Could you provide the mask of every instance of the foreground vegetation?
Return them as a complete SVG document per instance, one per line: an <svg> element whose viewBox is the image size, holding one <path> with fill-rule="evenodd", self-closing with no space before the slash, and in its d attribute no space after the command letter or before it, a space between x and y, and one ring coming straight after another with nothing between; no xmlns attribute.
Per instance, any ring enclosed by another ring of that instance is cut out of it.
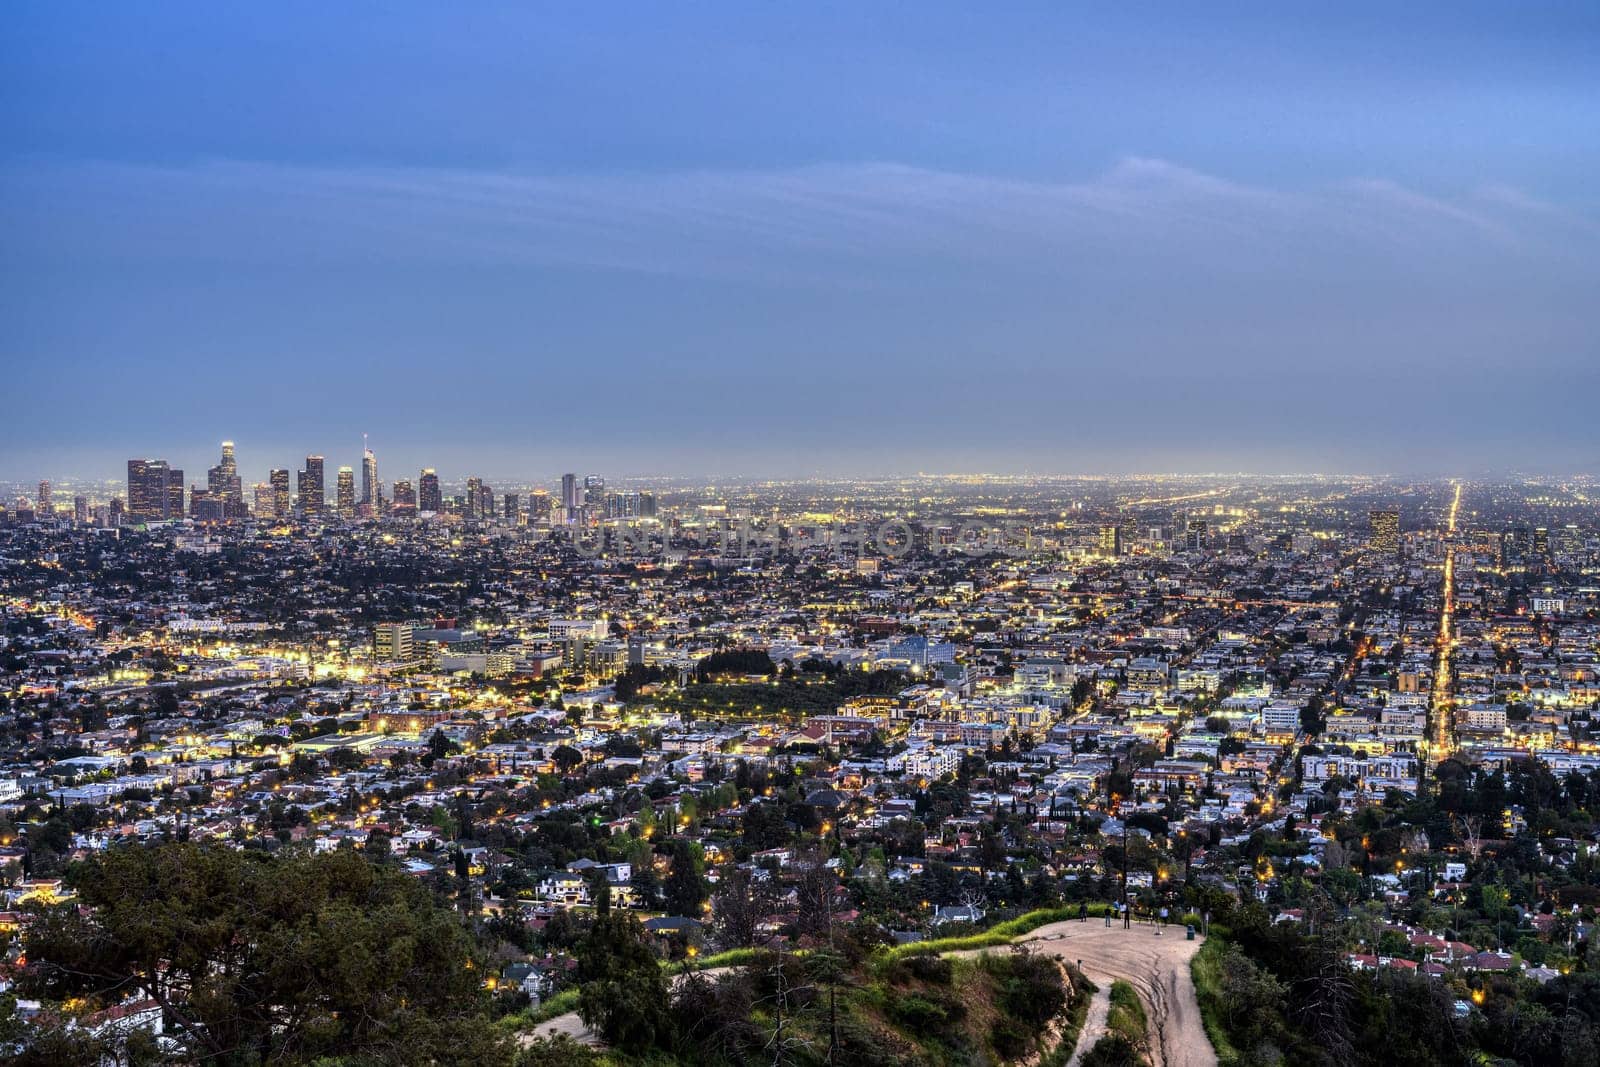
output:
<svg viewBox="0 0 1600 1067"><path fill-rule="evenodd" d="M1399 1063L1425 1065L1538 1063L1558 1067L1600 1064L1600 976L1592 966L1537 984L1513 974L1459 974L1431 979L1395 969L1351 970L1335 927L1314 933L1298 924L1272 922L1264 908L1217 895L1210 937L1190 966L1205 1025L1223 1067L1292 1064L1327 1065Z"/></svg>

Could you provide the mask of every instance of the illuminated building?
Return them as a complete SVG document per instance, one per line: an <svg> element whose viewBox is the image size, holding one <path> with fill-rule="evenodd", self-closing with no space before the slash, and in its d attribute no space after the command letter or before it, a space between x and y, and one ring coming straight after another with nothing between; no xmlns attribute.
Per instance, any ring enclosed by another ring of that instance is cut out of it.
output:
<svg viewBox="0 0 1600 1067"><path fill-rule="evenodd" d="M54 513L52 485L48 480L38 482L37 493L37 511L40 517L51 517Z"/></svg>
<svg viewBox="0 0 1600 1067"><path fill-rule="evenodd" d="M465 500L465 517L469 519L482 518L487 519L492 517L492 508L488 511L484 510L483 503L485 492L485 488L481 479L476 477L470 477L467 482Z"/></svg>
<svg viewBox="0 0 1600 1067"><path fill-rule="evenodd" d="M376 510L381 494L375 454L365 443L366 439L363 434L364 444L362 463L362 481L360 503Z"/></svg>
<svg viewBox="0 0 1600 1067"><path fill-rule="evenodd" d="M503 515L505 522L509 525L520 525L520 498L518 494L508 493L503 496Z"/></svg>
<svg viewBox="0 0 1600 1067"><path fill-rule="evenodd" d="M1111 524L1101 526L1099 534L1099 555L1106 557L1116 557L1122 555L1122 533L1119 526Z"/></svg>
<svg viewBox="0 0 1600 1067"><path fill-rule="evenodd" d="M413 513L417 508L417 495L412 483L408 480L400 480L393 483L392 498L392 505L395 512Z"/></svg>
<svg viewBox="0 0 1600 1067"><path fill-rule="evenodd" d="M419 476L417 505L420 512L437 513L442 511L442 496L439 480L434 469L426 468L421 471Z"/></svg>
<svg viewBox="0 0 1600 1067"><path fill-rule="evenodd" d="M1400 519L1399 512L1395 510L1373 510L1368 512L1370 544L1374 550L1388 554L1398 553L1400 546Z"/></svg>
<svg viewBox="0 0 1600 1067"><path fill-rule="evenodd" d="M253 504L256 515L260 517L266 517L274 514L274 489L270 482L258 482L253 485Z"/></svg>
<svg viewBox="0 0 1600 1067"><path fill-rule="evenodd" d="M85 524L89 522L90 517L88 501L86 497L82 495L78 495L74 497L74 522L81 524Z"/></svg>
<svg viewBox="0 0 1600 1067"><path fill-rule="evenodd" d="M243 516L243 502L242 483L237 471L234 444L230 440L221 443L221 457L218 464L207 470L207 497L220 501L225 515L230 518Z"/></svg>
<svg viewBox="0 0 1600 1067"><path fill-rule="evenodd" d="M414 645L414 626L410 623L380 623L374 629L374 658L381 663L404 663L413 659Z"/></svg>
<svg viewBox="0 0 1600 1067"><path fill-rule="evenodd" d="M166 460L130 459L127 464L128 478L128 517L134 522L157 521L182 518L184 512L184 495L183 470L169 467Z"/></svg>
<svg viewBox="0 0 1600 1067"><path fill-rule="evenodd" d="M1186 528L1185 547L1192 552L1202 550L1207 546L1208 538L1208 521L1202 518L1188 520Z"/></svg>
<svg viewBox="0 0 1600 1067"><path fill-rule="evenodd" d="M343 519L349 519L354 516L355 508L355 492L354 473L352 468L348 466L340 466L337 471L336 494L336 508L338 516Z"/></svg>
<svg viewBox="0 0 1600 1067"><path fill-rule="evenodd" d="M563 522L570 524L576 522L582 504L576 474L568 473L561 476L561 506L563 510Z"/></svg>
<svg viewBox="0 0 1600 1067"><path fill-rule="evenodd" d="M325 492L324 457L317 455L307 455L304 468L299 472L298 487L298 506L302 513L309 515L319 514L325 510L326 501Z"/></svg>
<svg viewBox="0 0 1600 1067"><path fill-rule="evenodd" d="M274 469L270 471L269 479L272 490L270 514L275 518L281 520L288 517L291 509L289 479L289 469Z"/></svg>

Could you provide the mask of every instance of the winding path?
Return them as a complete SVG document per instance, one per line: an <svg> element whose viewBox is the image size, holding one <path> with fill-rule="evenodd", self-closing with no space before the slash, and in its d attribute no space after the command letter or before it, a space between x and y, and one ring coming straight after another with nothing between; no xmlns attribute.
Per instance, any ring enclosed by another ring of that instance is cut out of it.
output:
<svg viewBox="0 0 1600 1067"><path fill-rule="evenodd" d="M1204 1030L1189 965L1201 942L1186 940L1183 926L1163 926L1159 937L1150 925L1136 925L1125 931L1119 923L1106 927L1103 918L1050 924L1018 939L1017 943L1080 964L1085 974L1104 988L1092 1003L1074 1058L1104 1034L1107 1003L1099 1003L1114 979L1125 979L1136 989L1146 1007L1153 1067L1216 1067L1217 1059Z"/></svg>
<svg viewBox="0 0 1600 1067"><path fill-rule="evenodd" d="M1146 1005L1153 1067L1216 1067L1217 1059L1204 1030L1189 965L1201 942L1186 940L1183 926L1164 926L1159 937L1150 925L1137 925L1127 930L1097 918L1085 922L1069 921L1045 925L1015 942L1078 964L1101 988L1092 1002L1072 1063L1105 1032L1109 984L1120 977L1132 984ZM527 1036L546 1038L562 1033L588 1045L597 1045L600 1041L573 1012L540 1023ZM964 956L987 952L1005 952L1006 948L992 948L951 954ZM728 968L715 968L702 973L715 976Z"/></svg>

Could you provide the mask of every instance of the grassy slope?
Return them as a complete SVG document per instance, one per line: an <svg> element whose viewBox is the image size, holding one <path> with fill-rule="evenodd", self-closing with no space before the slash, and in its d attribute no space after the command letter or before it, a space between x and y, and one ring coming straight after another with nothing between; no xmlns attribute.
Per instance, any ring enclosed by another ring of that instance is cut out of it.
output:
<svg viewBox="0 0 1600 1067"><path fill-rule="evenodd" d="M1219 1067L1231 1067L1239 1062L1239 1052L1231 1043L1220 1021L1219 1009L1221 998L1220 959L1227 945L1224 938L1214 927L1211 934L1192 959L1191 970L1205 1030L1217 1055Z"/></svg>

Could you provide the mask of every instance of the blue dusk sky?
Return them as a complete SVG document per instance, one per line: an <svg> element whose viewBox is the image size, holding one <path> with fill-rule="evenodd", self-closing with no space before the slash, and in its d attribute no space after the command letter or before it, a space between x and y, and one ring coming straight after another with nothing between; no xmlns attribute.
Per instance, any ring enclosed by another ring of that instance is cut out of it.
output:
<svg viewBox="0 0 1600 1067"><path fill-rule="evenodd" d="M43 3L7 4L0 46L0 477L116 476L128 455L164 456L198 473L232 437L247 483L312 451L353 466L366 431L390 480L431 464L444 476L543 477L565 469L622 475L1195 471L1595 471L1600 437L1600 4L526 3Z"/></svg>

